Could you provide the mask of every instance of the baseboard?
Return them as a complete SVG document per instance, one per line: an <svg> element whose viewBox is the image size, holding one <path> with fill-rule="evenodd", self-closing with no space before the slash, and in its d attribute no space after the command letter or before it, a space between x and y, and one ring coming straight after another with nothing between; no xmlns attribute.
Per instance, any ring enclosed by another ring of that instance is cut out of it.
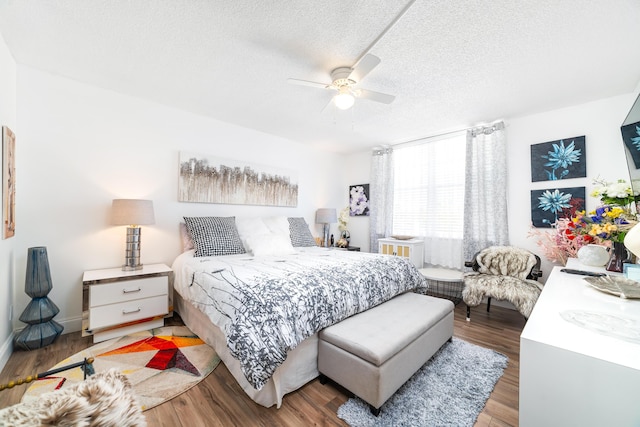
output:
<svg viewBox="0 0 640 427"><path fill-rule="evenodd" d="M0 371L3 370L13 352L13 343L15 332L12 332L5 341L0 348Z"/></svg>
<svg viewBox="0 0 640 427"><path fill-rule="evenodd" d="M24 329L24 326L14 330L5 341L0 348L0 371L4 368L14 350L13 342L15 337ZM62 333L63 334L81 331L82 323L82 316L72 318L59 320L55 319L58 323L62 325L64 329Z"/></svg>

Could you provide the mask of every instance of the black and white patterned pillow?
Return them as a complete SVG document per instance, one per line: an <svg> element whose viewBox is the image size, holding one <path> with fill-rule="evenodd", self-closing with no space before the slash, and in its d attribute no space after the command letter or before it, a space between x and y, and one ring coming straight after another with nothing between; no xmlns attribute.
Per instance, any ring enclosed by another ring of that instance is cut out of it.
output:
<svg viewBox="0 0 640 427"><path fill-rule="evenodd" d="M195 247L195 257L241 254L246 253L244 249L235 224L235 217L184 217L185 223Z"/></svg>
<svg viewBox="0 0 640 427"><path fill-rule="evenodd" d="M297 247L303 247L316 246L316 242L314 238L309 229L309 227L304 218L300 217L288 217L290 236L292 246Z"/></svg>

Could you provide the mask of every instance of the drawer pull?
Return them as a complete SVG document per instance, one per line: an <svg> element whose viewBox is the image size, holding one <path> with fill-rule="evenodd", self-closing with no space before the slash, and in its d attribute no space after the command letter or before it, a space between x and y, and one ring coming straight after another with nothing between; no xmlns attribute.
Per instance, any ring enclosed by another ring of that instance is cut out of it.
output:
<svg viewBox="0 0 640 427"><path fill-rule="evenodd" d="M122 312L123 315L135 313L137 313L141 311L141 309L139 306L137 309L133 310L127 310L123 309Z"/></svg>
<svg viewBox="0 0 640 427"><path fill-rule="evenodd" d="M121 291L125 294L130 293L140 292L141 290L141 288L139 287L136 289L124 289Z"/></svg>

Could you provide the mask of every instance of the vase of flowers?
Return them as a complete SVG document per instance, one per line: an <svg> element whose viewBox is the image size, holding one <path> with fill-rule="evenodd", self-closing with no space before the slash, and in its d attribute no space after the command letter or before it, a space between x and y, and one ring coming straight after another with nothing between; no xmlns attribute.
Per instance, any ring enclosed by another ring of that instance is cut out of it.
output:
<svg viewBox="0 0 640 427"><path fill-rule="evenodd" d="M347 228L348 223L350 214L350 207L346 207L341 210L338 219L338 227L341 233L340 238L338 241L338 247L348 247L350 242L350 234Z"/></svg>
<svg viewBox="0 0 640 427"><path fill-rule="evenodd" d="M589 266L603 267L610 262L610 257L609 250L606 246L593 244L587 244L587 245L580 247L577 252L577 257L581 264Z"/></svg>
<svg viewBox="0 0 640 427"><path fill-rule="evenodd" d="M584 210L578 211L573 207L563 212L564 218L558 218L552 225L555 232L551 233L535 229L530 232L528 236L538 238L537 243L541 248L546 258L553 262L559 262L566 265L567 259L571 257L580 257L578 253L582 248L588 245L598 245L607 247L609 258L608 266L616 271L623 268L621 262L628 261L628 254L624 246L623 241L628 231L637 223L636 202L640 201L640 195L636 194L625 180L619 180L613 184L598 178L592 181L596 186L594 190L590 195L600 199L601 206L587 214ZM598 250L598 259L601 259L602 249L592 248Z"/></svg>
<svg viewBox="0 0 640 427"><path fill-rule="evenodd" d="M633 191L630 185L624 180L620 179L614 183L604 181L604 180L598 177L592 181L596 186L590 195L594 197L600 198L602 205L619 206L625 210L627 216L635 216L636 210L635 202L640 201L640 195Z"/></svg>
<svg viewBox="0 0 640 427"><path fill-rule="evenodd" d="M629 253L623 243L614 241L610 250L610 258L605 270L615 272L623 272L624 263L630 261Z"/></svg>
<svg viewBox="0 0 640 427"><path fill-rule="evenodd" d="M623 243L625 235L636 223L636 221L629 219L626 210L619 206L614 206L606 205L598 208L588 214L584 211L577 212L568 225L566 231L568 238L573 239L580 237L585 241L589 243L602 244L608 244L610 247L610 259L606 268L608 271L623 272L623 263L629 259L628 254Z"/></svg>

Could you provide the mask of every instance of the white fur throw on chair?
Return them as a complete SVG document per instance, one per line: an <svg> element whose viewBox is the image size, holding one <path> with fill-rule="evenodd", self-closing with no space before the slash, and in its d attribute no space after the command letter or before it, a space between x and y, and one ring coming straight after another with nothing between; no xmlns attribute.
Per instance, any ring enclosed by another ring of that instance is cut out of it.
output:
<svg viewBox="0 0 640 427"><path fill-rule="evenodd" d="M114 369L105 372L93 375L86 380L67 389L47 393L40 396L37 400L26 403L20 403L0 410L0 426L56 426L65 427L69 426L96 427L141 427L146 426L146 420L134 395L132 387L126 377Z"/></svg>
<svg viewBox="0 0 640 427"><path fill-rule="evenodd" d="M512 247L497 246L488 248L477 254L478 272L465 273L464 278L465 287L463 291L463 300L469 306L476 306L480 304L485 296L501 300L508 300L515 306L522 315L528 319L543 286L535 280L525 279L537 262L535 255L523 249Z"/></svg>

